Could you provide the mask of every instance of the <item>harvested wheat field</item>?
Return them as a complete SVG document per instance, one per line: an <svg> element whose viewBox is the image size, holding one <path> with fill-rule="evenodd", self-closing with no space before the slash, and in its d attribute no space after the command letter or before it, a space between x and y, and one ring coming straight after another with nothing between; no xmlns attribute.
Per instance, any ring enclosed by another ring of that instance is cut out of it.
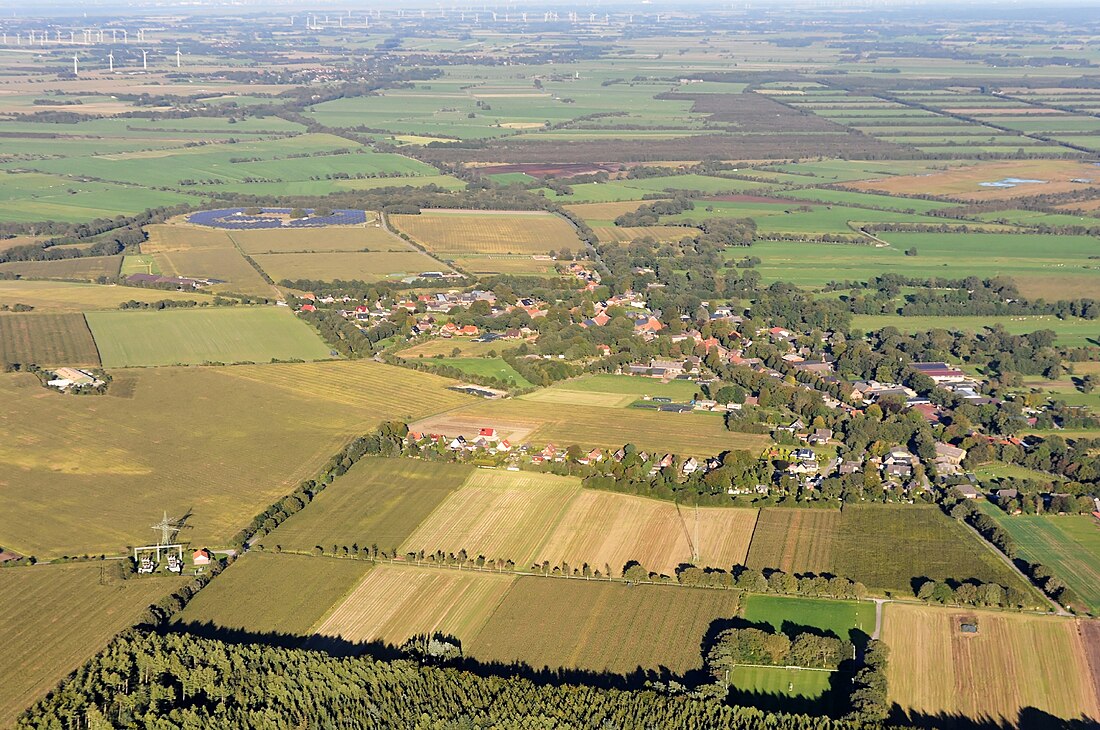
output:
<svg viewBox="0 0 1100 730"><path fill-rule="evenodd" d="M558 216L540 211L524 212L499 211L495 212L434 211L413 215L394 215L389 217L396 229L407 234L430 251L439 254L485 253L542 254L563 248L578 250L583 247L571 224Z"/></svg>
<svg viewBox="0 0 1100 730"><path fill-rule="evenodd" d="M474 637L496 609L515 580L513 576L488 573L389 565L380 565L369 572L347 598L316 626L313 633L323 637L338 637L351 642L378 641L398 645L414 635L441 632L465 641Z"/></svg>
<svg viewBox="0 0 1100 730"><path fill-rule="evenodd" d="M768 508L761 511L749 550L746 564L755 569L777 568L787 572L801 573L806 572L819 573L832 572L834 563L834 552L841 516L838 510L819 510Z"/></svg>
<svg viewBox="0 0 1100 730"><path fill-rule="evenodd" d="M585 490L578 494L538 552L536 562L547 561L558 565L564 560L572 566L580 566L584 563L602 571L608 564L616 576L628 561L637 561L650 570L672 576L681 562L728 569L735 564L744 564L758 511L751 509L678 507L668 502L618 494Z"/></svg>
<svg viewBox="0 0 1100 730"><path fill-rule="evenodd" d="M960 715L970 719L1017 725L1023 708L1033 708L1064 720L1086 718L1090 722L1100 721L1100 706L1077 621L1069 618L962 610L892 603L886 607L883 638L891 650L888 676L890 701L909 715ZM963 622L977 625L977 633L965 633L960 629Z"/></svg>
<svg viewBox="0 0 1100 730"><path fill-rule="evenodd" d="M736 591L684 589L670 586L641 585L630 587L618 582L570 580L551 580L535 577L520 577L474 640L465 643L464 650L479 660L504 662L521 661L533 667L562 667L627 674L639 667L655 671L663 666L678 674L702 667L701 642L714 622L730 619L738 614L740 594Z"/></svg>
<svg viewBox="0 0 1100 730"><path fill-rule="evenodd" d="M474 473L434 511L403 544L402 553L424 550L429 553L439 550L452 554L465 549L469 555L512 560L519 566L530 565L549 530L560 521L567 507L580 488L579 479L537 473L479 470Z"/></svg>
<svg viewBox="0 0 1100 730"><path fill-rule="evenodd" d="M143 253L152 254L161 271L168 276L195 277L216 279L226 283L213 285L209 290L215 292L226 291L249 294L271 295L273 290L243 256L225 231L196 226L161 224L146 227L150 239L140 246Z"/></svg>

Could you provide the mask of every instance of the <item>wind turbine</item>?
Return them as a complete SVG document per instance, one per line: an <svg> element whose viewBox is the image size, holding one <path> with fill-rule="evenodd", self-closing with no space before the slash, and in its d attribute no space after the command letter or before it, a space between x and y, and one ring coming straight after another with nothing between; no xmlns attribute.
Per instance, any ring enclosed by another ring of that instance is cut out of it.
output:
<svg viewBox="0 0 1100 730"><path fill-rule="evenodd" d="M142 52L143 60L143 70L147 70L147 51L143 49L141 52Z"/></svg>
<svg viewBox="0 0 1100 730"><path fill-rule="evenodd" d="M177 64L177 68L181 68L181 52L179 46L177 46L176 57Z"/></svg>
<svg viewBox="0 0 1100 730"><path fill-rule="evenodd" d="M75 77L79 74L78 57L74 52L73 61L73 71Z"/></svg>
<svg viewBox="0 0 1100 730"><path fill-rule="evenodd" d="M114 63L113 50L114 49L110 50L108 55L109 63L109 70L113 73L114 67Z"/></svg>

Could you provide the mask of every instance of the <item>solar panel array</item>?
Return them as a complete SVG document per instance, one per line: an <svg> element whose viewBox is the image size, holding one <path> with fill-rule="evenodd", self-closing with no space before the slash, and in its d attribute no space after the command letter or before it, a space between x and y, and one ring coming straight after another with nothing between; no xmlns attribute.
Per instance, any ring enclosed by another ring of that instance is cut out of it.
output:
<svg viewBox="0 0 1100 730"><path fill-rule="evenodd" d="M283 219L267 217L263 215L247 215L244 208L225 209L202 211L189 216L188 221L194 224L224 229L239 230L273 229L282 228L310 228L334 225L353 225L366 223L366 213L362 210L337 210L327 216L313 216L313 209L306 209L311 217L298 219ZM291 208L261 208L262 214L286 215L291 212Z"/></svg>

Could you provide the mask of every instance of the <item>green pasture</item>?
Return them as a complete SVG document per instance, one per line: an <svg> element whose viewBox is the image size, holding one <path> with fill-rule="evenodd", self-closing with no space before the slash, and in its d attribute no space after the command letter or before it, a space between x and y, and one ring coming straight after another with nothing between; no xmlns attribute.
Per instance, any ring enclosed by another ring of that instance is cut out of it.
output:
<svg viewBox="0 0 1100 730"><path fill-rule="evenodd" d="M771 624L775 631L787 633L784 627L809 627L830 633L842 639L856 642L870 637L875 627L875 604L869 601L863 602L756 594L749 594L744 597L744 619L751 622Z"/></svg>
<svg viewBox="0 0 1100 730"><path fill-rule="evenodd" d="M1025 296L1050 300L1095 295L1097 282L1100 278L1100 265L1090 258L1100 253L1100 242L1088 236L1053 236L1034 234L940 233L883 233L878 236L889 242L890 246L759 241L749 251L739 247L728 250L732 259L750 254L763 260L757 268L764 281L789 281L800 286L816 287L831 281L857 280L865 281L876 275L890 273L919 278L951 278L1007 276L1014 279ZM917 256L905 256L904 251L916 247Z"/></svg>
<svg viewBox="0 0 1100 730"><path fill-rule="evenodd" d="M32 173L0 174L0 222L24 222L55 221L75 223L138 213L149 208L196 202L197 198L184 194L101 182L81 181L59 175Z"/></svg>
<svg viewBox="0 0 1100 730"><path fill-rule="evenodd" d="M980 332L997 324L1012 334L1024 334L1044 329L1055 331L1059 345L1070 347L1083 347L1100 341L1100 320L1087 320L1075 318L1062 320L1052 315L990 316L922 316L910 317L898 315L853 315L852 328L867 332L880 330L885 327L894 327L905 333L923 332L934 329L953 331Z"/></svg>
<svg viewBox="0 0 1100 730"><path fill-rule="evenodd" d="M114 311L90 312L86 316L104 365L108 367L125 367L182 364L201 364L205 362L267 362L274 358L312 360L329 357L329 350L314 330L287 309L270 307L170 309L156 311Z"/></svg>
<svg viewBox="0 0 1100 730"><path fill-rule="evenodd" d="M489 377L508 382L514 387L527 388L533 385L521 375L510 365L499 357L494 358L486 357L459 358L450 357L446 358L426 358L424 362L433 363L457 369L468 374L483 377Z"/></svg>
<svg viewBox="0 0 1100 730"><path fill-rule="evenodd" d="M1100 613L1100 522L1090 515L1021 515L1011 516L992 504L981 503L981 510L989 515L1012 537L1018 548L1022 559L1047 566L1085 603L1092 614Z"/></svg>

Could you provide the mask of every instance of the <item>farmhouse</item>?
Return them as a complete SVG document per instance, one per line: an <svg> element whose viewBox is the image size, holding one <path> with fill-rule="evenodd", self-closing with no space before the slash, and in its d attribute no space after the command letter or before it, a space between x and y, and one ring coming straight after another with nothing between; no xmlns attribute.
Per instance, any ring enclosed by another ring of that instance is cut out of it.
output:
<svg viewBox="0 0 1100 730"><path fill-rule="evenodd" d="M213 556L209 550L205 548L201 548L201 549L194 551L192 555L192 561L195 566L204 566L208 565L212 562Z"/></svg>
<svg viewBox="0 0 1100 730"><path fill-rule="evenodd" d="M966 379L965 373L943 362L920 362L913 363L912 367L921 373L927 376L937 383L960 382Z"/></svg>
<svg viewBox="0 0 1100 730"><path fill-rule="evenodd" d="M62 367L55 370L53 379L47 381L47 385L63 391L72 387L91 386L95 387L103 384L103 381L99 380L91 373L87 371L74 368Z"/></svg>

